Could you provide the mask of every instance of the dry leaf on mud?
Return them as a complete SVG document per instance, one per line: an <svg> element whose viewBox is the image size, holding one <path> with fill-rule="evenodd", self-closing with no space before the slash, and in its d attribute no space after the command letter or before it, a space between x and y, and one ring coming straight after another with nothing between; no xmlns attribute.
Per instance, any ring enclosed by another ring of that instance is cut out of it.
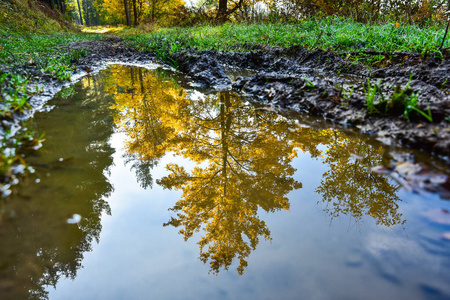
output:
<svg viewBox="0 0 450 300"><path fill-rule="evenodd" d="M445 225L450 225L450 214L448 210L444 209L434 209L422 213L422 215L428 219L430 221L434 223Z"/></svg>
<svg viewBox="0 0 450 300"><path fill-rule="evenodd" d="M371 168L371 172L375 173L382 174L390 173L392 170L384 166L375 166Z"/></svg>
<svg viewBox="0 0 450 300"><path fill-rule="evenodd" d="M408 162L401 162L391 167L391 168L383 166L375 166L371 168L372 172L380 174L390 174L390 176L399 182L405 188L411 191L419 192L424 190L426 191L440 194L442 198L447 199L450 197L450 179L447 175L430 170L425 166Z"/></svg>
<svg viewBox="0 0 450 300"><path fill-rule="evenodd" d="M443 238L441 239L449 240L450 242L450 232L444 232L441 237Z"/></svg>

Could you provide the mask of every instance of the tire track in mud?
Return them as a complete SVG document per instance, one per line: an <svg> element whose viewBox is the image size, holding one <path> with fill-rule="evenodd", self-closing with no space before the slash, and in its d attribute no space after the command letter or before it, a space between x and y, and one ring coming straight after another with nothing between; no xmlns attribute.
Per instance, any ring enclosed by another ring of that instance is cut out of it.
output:
<svg viewBox="0 0 450 300"><path fill-rule="evenodd" d="M218 90L232 89L242 94L250 101L257 102L274 107L304 112L331 120L338 123L357 126L363 133L379 136L382 140L392 143L396 141L408 146L424 150L436 155L449 158L450 154L450 98L449 93L450 63L448 59L417 62L413 65L399 64L373 71L364 66L356 64L333 53L322 51L310 51L300 47L292 47L287 49L271 48L266 47L259 51L239 52L198 51L192 50L172 54L171 58L179 64L181 71L203 86ZM411 107L407 118L404 113L405 109L392 102L392 107L388 106L390 99L397 97L403 90L403 97L416 97L418 110L432 115L432 123ZM225 74L223 67L249 70L256 74L252 76L238 76L233 82ZM375 103L386 101L378 106L379 113L369 113L366 103L369 91L376 86L377 90L374 96Z"/></svg>

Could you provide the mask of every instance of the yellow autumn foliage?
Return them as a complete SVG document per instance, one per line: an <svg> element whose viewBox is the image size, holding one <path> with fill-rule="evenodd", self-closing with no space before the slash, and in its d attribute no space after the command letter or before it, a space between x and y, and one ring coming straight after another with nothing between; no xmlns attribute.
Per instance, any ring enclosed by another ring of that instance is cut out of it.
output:
<svg viewBox="0 0 450 300"><path fill-rule="evenodd" d="M385 155L382 148L332 129L316 129L298 126L295 121L255 108L248 103L244 104L236 94L229 92L205 95L185 90L172 80L167 71L146 71L141 69L116 66L111 68L111 79L105 88L109 95L114 95L113 116L116 127L127 135L126 150L129 162L133 162L143 186L151 186L151 170L167 153L174 153L196 163L195 167L189 169L176 163L166 165L169 174L156 182L164 188L182 191L181 197L171 209L177 214L165 224L180 228L179 233L187 240L199 232L200 260L209 264L212 272L217 273L222 269L227 270L237 259L239 275L244 272L249 254L257 247L261 238L270 240L270 229L259 215L261 211L270 212L289 210L290 204L287 196L289 192L301 188L302 184L294 179L295 168L291 165L299 150L329 166L315 192L321 195L325 211L332 219L342 214L352 216L356 221L369 214L378 224L389 226L405 223L401 214L397 212L399 198L395 195L399 187L386 178L370 172L370 166L381 164ZM302 173L308 170L298 170Z"/></svg>

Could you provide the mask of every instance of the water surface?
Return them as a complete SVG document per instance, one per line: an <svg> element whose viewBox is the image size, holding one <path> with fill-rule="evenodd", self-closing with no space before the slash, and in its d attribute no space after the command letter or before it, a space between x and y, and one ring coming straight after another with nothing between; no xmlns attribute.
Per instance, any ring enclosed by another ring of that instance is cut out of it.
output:
<svg viewBox="0 0 450 300"><path fill-rule="evenodd" d="M405 187L401 178L371 172L372 167L386 164L394 158L422 157L421 153L386 146L369 137L359 135L347 128L334 129L326 122L305 116L285 117L252 105L231 92L209 93L187 88L182 77L165 70L150 70L113 65L99 74L84 79L52 100L53 110L34 119L36 131L47 133L44 147L30 161L37 173L20 185L3 205L0 222L0 299L356 299L450 299L450 241L444 238L450 231L450 206L446 194ZM447 173L447 166L435 160L428 160L434 173Z"/></svg>

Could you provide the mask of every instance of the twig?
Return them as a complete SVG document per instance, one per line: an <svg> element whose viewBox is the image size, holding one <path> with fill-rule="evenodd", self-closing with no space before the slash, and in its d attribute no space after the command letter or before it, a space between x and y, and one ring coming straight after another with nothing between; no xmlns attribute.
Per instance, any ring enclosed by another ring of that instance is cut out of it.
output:
<svg viewBox="0 0 450 300"><path fill-rule="evenodd" d="M311 49L315 49L314 48L321 38L324 33L324 31L323 29L314 43L311 47Z"/></svg>
<svg viewBox="0 0 450 300"><path fill-rule="evenodd" d="M16 61L18 61L14 54L12 53L14 52L12 52L8 49L3 48L3 50L7 52L13 57L14 61L18 62Z"/></svg>
<svg viewBox="0 0 450 300"><path fill-rule="evenodd" d="M443 46L447 35L450 23L450 17L449 20L447 24L446 30L444 36L442 40L441 46L440 46L439 50L442 51Z"/></svg>
<svg viewBox="0 0 450 300"><path fill-rule="evenodd" d="M407 52L395 51L390 52L388 51L378 51L364 50L366 51L362 51L344 52L340 54L348 54L353 55L358 54L377 55L388 55L407 56L411 56L418 55L418 53Z"/></svg>

